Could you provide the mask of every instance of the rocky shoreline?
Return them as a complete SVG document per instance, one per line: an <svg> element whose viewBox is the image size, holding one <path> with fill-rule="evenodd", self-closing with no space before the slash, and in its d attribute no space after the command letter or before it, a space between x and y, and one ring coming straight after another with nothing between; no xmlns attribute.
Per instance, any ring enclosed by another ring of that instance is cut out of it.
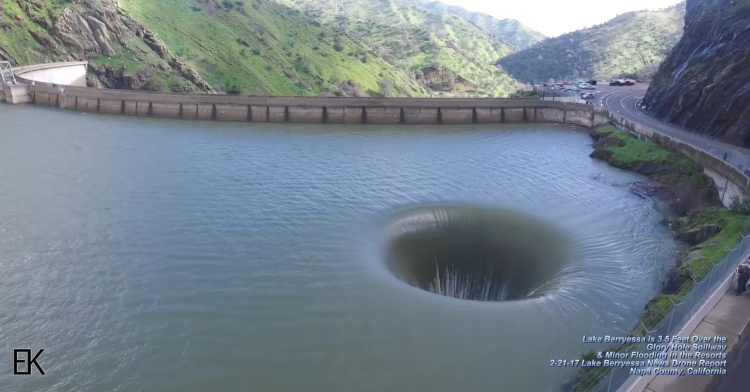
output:
<svg viewBox="0 0 750 392"><path fill-rule="evenodd" d="M592 133L594 151L589 156L601 159L616 167L646 176L650 181L633 183L629 185L630 192L642 198L657 197L668 202L672 209L679 217L666 223L675 231L675 238L688 244L689 248L679 254L675 267L668 277L662 293L675 295L690 276L684 269L701 256L702 244L721 232L726 225L718 214L713 213L722 209L719 196L713 181L703 173L702 167L675 152L671 152L652 143L641 141L627 133L608 125L596 129Z"/></svg>

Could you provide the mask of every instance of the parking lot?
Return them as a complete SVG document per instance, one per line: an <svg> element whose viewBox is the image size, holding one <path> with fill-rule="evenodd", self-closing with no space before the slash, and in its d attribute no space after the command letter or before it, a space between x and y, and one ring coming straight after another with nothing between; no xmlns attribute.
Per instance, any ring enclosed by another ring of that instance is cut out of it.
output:
<svg viewBox="0 0 750 392"><path fill-rule="evenodd" d="M565 101L583 101L581 98L581 93L592 93L594 96L593 103L600 105L603 97L609 94L622 91L633 90L642 90L649 85L646 83L638 83L633 86L609 86L609 81L602 81L603 85L598 83L593 90L576 89L574 85L565 85L565 90L551 89L549 84L546 88L542 85L536 86L537 90L543 94L545 100L551 100L559 98L564 98Z"/></svg>

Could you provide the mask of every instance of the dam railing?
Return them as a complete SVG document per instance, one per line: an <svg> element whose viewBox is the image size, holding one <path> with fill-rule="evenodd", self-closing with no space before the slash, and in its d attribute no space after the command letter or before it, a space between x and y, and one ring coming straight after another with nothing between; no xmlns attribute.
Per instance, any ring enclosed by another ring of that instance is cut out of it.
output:
<svg viewBox="0 0 750 392"><path fill-rule="evenodd" d="M731 145L707 136L693 133L693 132L686 131L678 135L671 135L695 146L705 145L704 150L730 164L738 169L746 175L750 177L750 151L742 147Z"/></svg>

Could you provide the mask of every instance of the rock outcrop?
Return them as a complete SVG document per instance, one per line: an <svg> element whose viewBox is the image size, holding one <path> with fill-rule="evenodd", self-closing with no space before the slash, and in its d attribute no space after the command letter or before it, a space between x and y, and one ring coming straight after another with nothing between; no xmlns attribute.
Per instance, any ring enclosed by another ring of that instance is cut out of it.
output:
<svg viewBox="0 0 750 392"><path fill-rule="evenodd" d="M655 116L707 135L724 138L728 141L746 146L750 145L750 0L687 0L684 35L661 65L644 98L645 108Z"/></svg>
<svg viewBox="0 0 750 392"><path fill-rule="evenodd" d="M719 233L724 227L714 223L706 223L693 228L685 229L687 230L678 230L676 234L676 238L682 241L684 241L692 245L697 245Z"/></svg>
<svg viewBox="0 0 750 392"><path fill-rule="evenodd" d="M30 59L38 62L49 61L88 60L90 65L89 85L93 87L158 90L167 87L172 91L187 92L214 92L213 88L194 70L169 51L159 37L123 10L112 0L75 0L75 4L54 13L43 0L13 0L29 19L47 31L25 26L25 19L15 14L15 22L0 25L0 31L16 29L26 31L44 50L28 50ZM158 74L168 74L174 79L181 78L186 82L162 87L153 78ZM0 42L0 57L10 59L17 65L19 61L4 50ZM100 55L121 60L119 66L111 66L118 60L101 61ZM123 63L125 59L138 65L127 70ZM20 63L27 63L29 59L21 59ZM153 56L147 49L151 49L158 59ZM0 13L4 4L0 3Z"/></svg>
<svg viewBox="0 0 750 392"><path fill-rule="evenodd" d="M85 18L72 8L66 8L59 17L56 18L53 29L53 34L63 42L71 46L78 51L84 53L99 52L99 45L95 39L94 34Z"/></svg>

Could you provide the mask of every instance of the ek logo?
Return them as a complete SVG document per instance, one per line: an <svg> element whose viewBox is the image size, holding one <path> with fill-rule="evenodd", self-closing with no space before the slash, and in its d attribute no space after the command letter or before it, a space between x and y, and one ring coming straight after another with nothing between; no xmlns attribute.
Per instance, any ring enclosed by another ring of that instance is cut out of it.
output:
<svg viewBox="0 0 750 392"><path fill-rule="evenodd" d="M32 365L35 366L38 372L44 375L45 373L37 361L39 357L44 351L44 349L40 349L32 358L32 349L14 349L14 365L13 374L18 375L32 375Z"/></svg>

